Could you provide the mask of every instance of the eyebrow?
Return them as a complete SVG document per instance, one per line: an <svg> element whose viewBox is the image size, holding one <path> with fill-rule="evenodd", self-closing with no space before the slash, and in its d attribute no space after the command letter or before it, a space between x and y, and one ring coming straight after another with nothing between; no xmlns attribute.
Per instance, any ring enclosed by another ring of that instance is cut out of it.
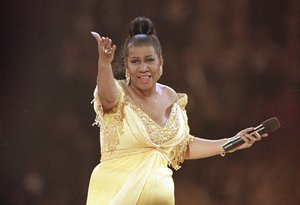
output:
<svg viewBox="0 0 300 205"><path fill-rule="evenodd" d="M146 56L144 57L146 58L151 57L155 57L151 54ZM140 57L132 56L134 57L130 57L129 59L135 59Z"/></svg>
<svg viewBox="0 0 300 205"><path fill-rule="evenodd" d="M132 60L139 59L139 57L130 57L129 60Z"/></svg>
<svg viewBox="0 0 300 205"><path fill-rule="evenodd" d="M151 54L151 55L144 56L147 58L148 57L155 57L155 56Z"/></svg>

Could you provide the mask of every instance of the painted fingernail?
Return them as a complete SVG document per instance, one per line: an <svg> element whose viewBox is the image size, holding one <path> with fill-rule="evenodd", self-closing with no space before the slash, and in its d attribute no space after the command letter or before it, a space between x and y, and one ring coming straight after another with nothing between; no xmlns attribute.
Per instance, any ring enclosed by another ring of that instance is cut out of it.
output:
<svg viewBox="0 0 300 205"><path fill-rule="evenodd" d="M97 36L98 34L97 33L92 31L91 33L93 36Z"/></svg>

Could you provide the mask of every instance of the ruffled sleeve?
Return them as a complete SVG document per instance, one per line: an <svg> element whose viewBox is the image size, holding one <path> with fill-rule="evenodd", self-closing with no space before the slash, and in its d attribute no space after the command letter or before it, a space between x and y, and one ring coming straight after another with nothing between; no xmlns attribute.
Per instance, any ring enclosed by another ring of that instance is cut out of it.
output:
<svg viewBox="0 0 300 205"><path fill-rule="evenodd" d="M181 168L180 163L181 165L184 161L185 154L187 150L189 143L193 140L194 136L190 135L189 132L190 130L188 125L188 121L185 108L188 102L188 98L186 94L179 94L179 98L177 103L181 109L183 113L185 119L185 123L186 131L184 136L180 143L174 147L171 151L170 156L170 160L169 164L176 170L180 169Z"/></svg>
<svg viewBox="0 0 300 205"><path fill-rule="evenodd" d="M103 113L103 109L98 92L97 87L95 88L94 93L94 98L92 102L93 104L96 115L95 121L93 125L96 125L100 127L101 147L103 152L104 151L110 151L114 150L119 143L119 137L122 133L123 129L122 123L124 118L124 103L125 95L123 90L121 86L117 80L115 80L115 82L119 91L119 98L118 102L115 107L113 107L110 111Z"/></svg>
<svg viewBox="0 0 300 205"><path fill-rule="evenodd" d="M193 140L194 136L187 134L182 142L176 146L175 146L171 152L171 158L170 165L176 170L180 169L182 167L180 166L184 161L185 153L186 153L189 143Z"/></svg>

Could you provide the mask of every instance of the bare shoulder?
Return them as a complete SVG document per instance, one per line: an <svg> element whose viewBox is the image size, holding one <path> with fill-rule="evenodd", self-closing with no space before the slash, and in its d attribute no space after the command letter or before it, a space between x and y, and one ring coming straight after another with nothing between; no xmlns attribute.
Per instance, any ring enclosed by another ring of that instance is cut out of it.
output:
<svg viewBox="0 0 300 205"><path fill-rule="evenodd" d="M178 100L178 95L174 89L166 85L160 84L158 82L158 86L160 87L164 94L165 95L170 99L170 101L174 102Z"/></svg>
<svg viewBox="0 0 300 205"><path fill-rule="evenodd" d="M127 88L125 80L117 80L124 90L125 89Z"/></svg>
<svg viewBox="0 0 300 205"><path fill-rule="evenodd" d="M119 86L120 84L126 96L128 93L128 87L125 80L117 80L119 84Z"/></svg>
<svg viewBox="0 0 300 205"><path fill-rule="evenodd" d="M126 82L126 80L118 80L118 81L122 88L124 92L125 98L125 99L130 101L131 102L134 97L132 96L132 92L130 92L129 87Z"/></svg>

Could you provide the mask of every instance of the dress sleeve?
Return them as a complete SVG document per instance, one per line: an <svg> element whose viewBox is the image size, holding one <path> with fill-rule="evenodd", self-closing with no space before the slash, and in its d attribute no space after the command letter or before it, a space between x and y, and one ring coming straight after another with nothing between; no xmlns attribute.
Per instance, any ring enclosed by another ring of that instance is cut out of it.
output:
<svg viewBox="0 0 300 205"><path fill-rule="evenodd" d="M171 158L170 165L176 170L180 169L182 167L180 166L184 161L184 157L187 150L189 144L194 138L194 136L187 134L182 142L176 146L175 146L171 152Z"/></svg>
<svg viewBox="0 0 300 205"><path fill-rule="evenodd" d="M189 144L194 138L195 137L189 134L190 130L188 125L188 121L185 108L187 104L188 100L187 95L185 94L179 94L179 97L178 104L180 107L184 115L186 131L184 136L180 143L173 148L170 154L171 157L170 164L175 170L177 170L181 168L180 163L181 165L184 161L185 154L187 150Z"/></svg>
<svg viewBox="0 0 300 205"><path fill-rule="evenodd" d="M100 137L101 137L105 138L104 139L100 141L103 141L104 150L106 150L110 151L115 149L117 144L119 144L119 135L121 135L123 128L122 124L124 117L124 111L125 95L123 90L120 84L116 79L115 82L119 91L119 99L117 104L109 111L104 113L103 109L98 92L97 87L95 88L94 93L94 98L92 102L94 107L94 110L96 114L95 122L92 124L100 127Z"/></svg>

